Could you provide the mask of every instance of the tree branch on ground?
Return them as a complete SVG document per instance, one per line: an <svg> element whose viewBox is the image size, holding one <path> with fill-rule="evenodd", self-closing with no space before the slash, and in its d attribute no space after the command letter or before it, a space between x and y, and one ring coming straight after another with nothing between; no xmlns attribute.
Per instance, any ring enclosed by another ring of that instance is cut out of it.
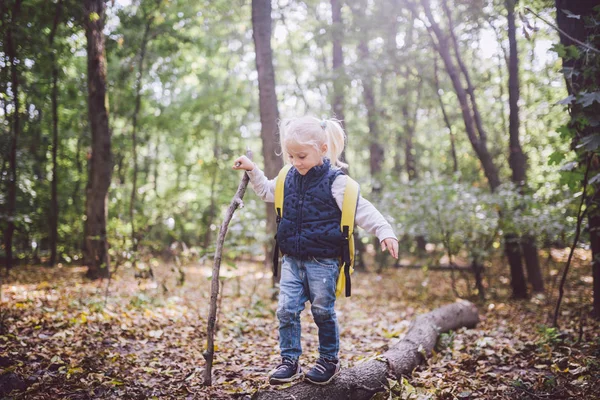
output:
<svg viewBox="0 0 600 400"><path fill-rule="evenodd" d="M419 316L414 320L405 337L383 354L348 369L344 369L329 385L319 386L303 382L281 390L269 389L255 393L252 400L307 399L332 399L351 398L355 400L369 399L376 393L386 390L388 377L394 377L398 379L404 375L410 375L415 367L422 363L431 353L440 334L463 327L471 328L476 326L479 320L477 308L471 303L467 301L462 301L446 305Z"/></svg>

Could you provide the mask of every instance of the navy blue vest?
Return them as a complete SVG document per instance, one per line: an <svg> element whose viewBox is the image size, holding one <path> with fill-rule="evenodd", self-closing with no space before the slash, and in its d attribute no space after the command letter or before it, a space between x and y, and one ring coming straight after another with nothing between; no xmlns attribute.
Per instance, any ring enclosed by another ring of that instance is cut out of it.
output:
<svg viewBox="0 0 600 400"><path fill-rule="evenodd" d="M332 184L336 177L344 173L340 170L331 168L330 161L325 159L323 165L313 167L303 176L295 168L291 168L285 179L283 214L277 233L277 239L280 249L283 254L303 259L311 257L324 258L335 258L340 256L343 239L340 228L341 212L332 194Z"/></svg>

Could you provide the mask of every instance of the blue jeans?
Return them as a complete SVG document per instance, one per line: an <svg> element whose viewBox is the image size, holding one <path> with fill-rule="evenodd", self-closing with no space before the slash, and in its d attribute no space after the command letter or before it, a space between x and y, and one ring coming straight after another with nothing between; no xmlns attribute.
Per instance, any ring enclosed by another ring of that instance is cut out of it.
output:
<svg viewBox="0 0 600 400"><path fill-rule="evenodd" d="M301 260L290 256L283 256L282 261L279 300L278 304L277 315L279 321L280 347L282 357L298 360L302 353L300 315L305 306L306 301L311 301L311 310L314 320L318 327L319 345L319 356L332 359L337 358L339 350L339 329L334 307L336 298L336 284L339 272L339 259L333 258Z"/></svg>

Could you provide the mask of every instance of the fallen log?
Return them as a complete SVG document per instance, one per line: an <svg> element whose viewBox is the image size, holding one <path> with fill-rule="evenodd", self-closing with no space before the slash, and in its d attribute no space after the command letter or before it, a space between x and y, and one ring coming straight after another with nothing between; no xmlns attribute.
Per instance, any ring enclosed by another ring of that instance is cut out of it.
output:
<svg viewBox="0 0 600 400"><path fill-rule="evenodd" d="M383 354L375 358L348 369L344 369L329 385L319 386L304 382L282 389L274 388L256 392L251 399L258 400L279 400L284 399L307 400L340 399L365 400L369 399L376 393L386 390L388 377L398 379L403 375L410 375L415 367L425 360L425 356L429 356L437 341L439 334L465 327L470 328L475 327L479 320L477 308L471 303L467 301L462 301L446 305L419 316L413 321L405 337Z"/></svg>

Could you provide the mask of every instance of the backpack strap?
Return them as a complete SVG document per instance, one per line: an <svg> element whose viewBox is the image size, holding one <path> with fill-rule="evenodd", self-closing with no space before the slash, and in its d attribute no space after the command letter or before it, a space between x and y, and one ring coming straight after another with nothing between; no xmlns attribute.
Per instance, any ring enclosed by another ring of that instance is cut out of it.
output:
<svg viewBox="0 0 600 400"><path fill-rule="evenodd" d="M348 176L345 189L342 207L342 214L340 227L343 233L342 253L341 258L344 276L342 280L337 282L345 287L345 296L350 298L351 292L351 280L350 275L353 269L354 261L354 252L355 254L353 233L354 229L356 212L359 194L359 186L357 182Z"/></svg>
<svg viewBox="0 0 600 400"><path fill-rule="evenodd" d="M280 171L276 179L275 188L275 196L274 203L276 214L276 219L277 229L278 229L283 213L284 194L285 180L288 173L292 166L291 164L286 164ZM278 275L279 253L279 247L277 239L277 232L274 237L275 243L273 255L273 273L276 278Z"/></svg>

